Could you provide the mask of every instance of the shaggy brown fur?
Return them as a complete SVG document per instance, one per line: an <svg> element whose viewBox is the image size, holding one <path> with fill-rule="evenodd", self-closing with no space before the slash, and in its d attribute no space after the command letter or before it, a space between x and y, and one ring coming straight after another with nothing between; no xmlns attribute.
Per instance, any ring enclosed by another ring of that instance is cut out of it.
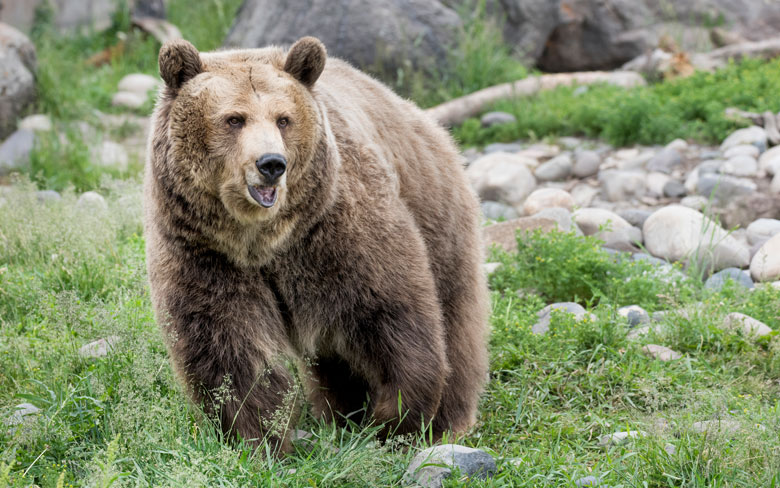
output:
<svg viewBox="0 0 780 488"><path fill-rule="evenodd" d="M199 53L187 41L171 41L160 50L160 73L167 84L156 107L145 177L145 221L149 277L157 317L170 337L169 348L177 371L188 385L194 399L219 416L224 432L254 440L267 439L289 449L287 430L294 411L289 395L294 381L284 366L285 357L302 359L307 394L316 413L338 420L368 404L370 414L394 433L412 432L429 420L437 438L445 431L463 432L474 423L478 398L486 377L486 289L480 264L482 258L477 201L466 182L457 151L448 135L411 103L405 102L381 84L339 60L327 59L324 47L317 39L303 38L288 51L276 48ZM257 159L270 153L285 156L288 169L278 181L270 182L258 173ZM249 188L269 190L273 185L276 201L269 207L252 196Z"/></svg>

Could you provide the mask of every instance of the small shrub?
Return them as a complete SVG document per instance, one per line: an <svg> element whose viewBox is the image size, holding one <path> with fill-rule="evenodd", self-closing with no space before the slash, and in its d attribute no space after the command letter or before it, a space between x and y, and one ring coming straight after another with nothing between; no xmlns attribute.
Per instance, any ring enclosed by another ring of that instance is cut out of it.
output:
<svg viewBox="0 0 780 488"><path fill-rule="evenodd" d="M518 250L511 254L495 250L492 259L504 264L491 276L490 284L493 289L515 293L516 290L529 289L538 294L547 302L575 301L585 304L597 304L603 301L617 305L638 304L650 310L657 308L660 302L660 295L674 285L660 280L653 266L645 262L617 258L601 249L601 241L593 237L581 237L571 233L554 232L546 233L537 230L527 234L517 234Z"/></svg>

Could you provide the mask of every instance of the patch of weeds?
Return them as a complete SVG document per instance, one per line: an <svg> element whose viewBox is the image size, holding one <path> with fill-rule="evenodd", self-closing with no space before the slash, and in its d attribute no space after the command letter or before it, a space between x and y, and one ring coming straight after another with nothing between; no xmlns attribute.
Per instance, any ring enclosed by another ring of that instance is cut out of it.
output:
<svg viewBox="0 0 780 488"><path fill-rule="evenodd" d="M36 138L36 144L30 155L30 162L29 173L31 178L39 187L61 191L70 187L80 192L98 188L104 175L116 177L120 175L119 171L112 168L102 167L93 162L94 157L80 132L77 128L69 128L63 134L52 131L38 134Z"/></svg>
<svg viewBox="0 0 780 488"><path fill-rule="evenodd" d="M678 294L691 292L681 281L669 278L673 282L665 283L659 278L655 269L652 265L643 261L634 261L609 254L601 248L602 242L594 237L581 237L574 234L554 231L546 234L539 230L526 234L517 234L518 250L510 254L495 249L489 261L501 262L502 266L489 278L492 289L515 291L525 289L532 290L548 302L575 301L584 304L597 304L605 300L609 303L623 305L637 304L649 310L658 309L662 295L672 289L678 290Z"/></svg>
<svg viewBox="0 0 780 488"><path fill-rule="evenodd" d="M455 47L448 52L445 67L429 72L412 72L402 77L398 77L394 86L401 94L409 96L420 106L429 107L466 94L500 83L515 81L527 77L528 70L522 63L512 56L511 48L504 43L500 27L486 13L485 0L470 0L461 6L459 13L463 21L463 27L457 34Z"/></svg>

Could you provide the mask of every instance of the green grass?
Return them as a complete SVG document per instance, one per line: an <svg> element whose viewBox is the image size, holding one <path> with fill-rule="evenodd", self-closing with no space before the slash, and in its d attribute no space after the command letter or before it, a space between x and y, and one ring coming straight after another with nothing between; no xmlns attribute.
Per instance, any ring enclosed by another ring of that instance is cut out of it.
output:
<svg viewBox="0 0 780 488"><path fill-rule="evenodd" d="M517 119L517 123L483 129L477 119L470 119L454 130L455 137L466 146L550 136L579 135L601 138L616 146L635 144L663 144L678 137L716 145L732 131L741 126L739 122L727 118L724 114L725 107L736 107L750 111L780 111L780 60L765 61L747 60L712 73L698 72L689 78L674 80L628 90L605 85L588 87L583 93L577 87L563 87L531 97L499 102L493 108L513 113Z"/></svg>
<svg viewBox="0 0 780 488"><path fill-rule="evenodd" d="M777 337L756 341L717 327L726 312L744 312L780 331L780 290L763 287L751 293L731 285L718 294L703 288L700 280L678 279L672 287L649 278L647 266L613 258L602 251L597 241L568 234L533 234L520 240L516 254L495 253L490 258L504 264L489 280L493 293L490 346L492 375L481 405L479 425L458 443L488 449L499 462L495 478L471 486L573 487L572 481L592 473L614 487L748 487L776 485L780 478L780 346ZM13 405L29 401L43 411L14 433L0 427L0 486L293 486L400 486L407 463L422 445L402 439L383 445L376 442L375 428L340 429L316 421L305 413L298 426L315 434L311 452L302 446L283 460L269 460L265 452L227 444L196 406L191 406L175 378L151 310L145 273L139 187L132 183L109 183L100 189L110 203L107 212L79 209L74 195L66 191L62 202L38 203L29 184L18 183L0 211L0 410L5 417ZM704 312L687 315L672 314L644 339L628 340L626 323L616 315L616 307L638 302L650 310L675 310L701 302ZM597 319L580 322L555 314L548 335L531 334L537 311L550 301L565 299L587 304ZM699 435L690 430L694 421L729 417L745 426L737 436ZM84 359L77 354L79 346L111 334L121 338L117 350L104 359ZM680 361L662 363L645 358L639 348L649 342L667 345L685 355ZM599 448L597 436L628 429L645 431L648 435L623 446ZM667 443L677 447L674 456L662 450ZM659 418L669 421L668 431L659 427ZM446 486L462 486L452 479Z"/></svg>

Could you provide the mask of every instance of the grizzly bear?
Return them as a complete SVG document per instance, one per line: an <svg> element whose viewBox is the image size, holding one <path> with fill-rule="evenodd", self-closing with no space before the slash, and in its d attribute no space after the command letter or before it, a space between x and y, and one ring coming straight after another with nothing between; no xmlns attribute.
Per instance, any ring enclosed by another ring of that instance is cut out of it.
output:
<svg viewBox="0 0 780 488"><path fill-rule="evenodd" d="M430 429L437 439L447 430L460 433L474 425L478 399L487 376L487 290L481 266L479 203L466 181L459 154L449 135L414 105L345 62L328 57L321 41L307 36L286 51L275 47L202 53L184 39L167 42L159 52L159 70L165 84L155 108L144 181L146 250L152 300L176 370L192 397L215 417L226 435L289 450L297 384L286 366L295 363L314 414L340 423L361 410L389 434Z"/></svg>

